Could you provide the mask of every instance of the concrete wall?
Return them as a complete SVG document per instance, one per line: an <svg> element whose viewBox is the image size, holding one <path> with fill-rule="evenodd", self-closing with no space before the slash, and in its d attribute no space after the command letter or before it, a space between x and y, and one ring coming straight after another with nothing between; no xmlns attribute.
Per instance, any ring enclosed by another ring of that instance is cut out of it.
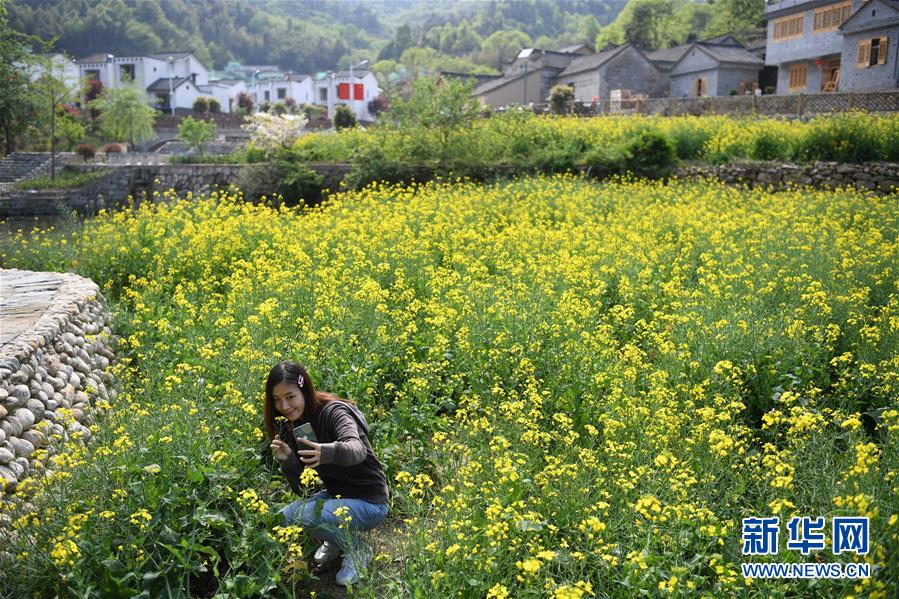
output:
<svg viewBox="0 0 899 599"><path fill-rule="evenodd" d="M543 88L540 71L534 71L521 78L494 89L479 97L483 103L496 107L518 104L538 103L543 101ZM525 91L525 79L527 79L527 83Z"/></svg>
<svg viewBox="0 0 899 599"><path fill-rule="evenodd" d="M899 27L890 27L849 34L843 36L843 46L841 62L840 91L857 91L896 88L899 84ZM860 42L878 37L888 37L887 58L885 64L861 68L857 67L858 49Z"/></svg>

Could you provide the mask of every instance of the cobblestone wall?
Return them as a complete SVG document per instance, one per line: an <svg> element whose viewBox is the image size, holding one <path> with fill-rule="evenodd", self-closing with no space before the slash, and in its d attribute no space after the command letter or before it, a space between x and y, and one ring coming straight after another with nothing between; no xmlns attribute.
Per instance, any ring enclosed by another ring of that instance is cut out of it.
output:
<svg viewBox="0 0 899 599"><path fill-rule="evenodd" d="M776 162L738 162L719 165L703 165L683 167L677 170L675 174L679 177L691 177L714 176L728 183L744 183L750 185L770 185L776 189L782 189L792 185L805 185L823 189L831 189L851 187L881 193L889 193L895 189L899 189L899 163L875 162L852 164L819 161L809 164L796 164Z"/></svg>
<svg viewBox="0 0 899 599"><path fill-rule="evenodd" d="M93 424L92 407L99 401L114 402L117 394L114 377L108 370L115 360L113 350L117 342L108 325L109 321L98 286L93 281L73 274L1 269L3 301L0 307L3 329L0 339L0 477L1 497L14 492L21 481L30 476L43 476L52 470L52 455L65 443L76 439L87 440L92 435L89 426Z"/></svg>

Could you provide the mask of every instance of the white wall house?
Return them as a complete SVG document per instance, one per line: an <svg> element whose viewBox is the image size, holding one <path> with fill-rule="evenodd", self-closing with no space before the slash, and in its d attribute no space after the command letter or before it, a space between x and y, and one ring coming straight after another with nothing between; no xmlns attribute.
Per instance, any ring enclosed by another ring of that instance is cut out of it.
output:
<svg viewBox="0 0 899 599"><path fill-rule="evenodd" d="M173 95L175 108L191 109L193 102L201 94L197 87L209 84L208 69L190 53L177 52L169 54L165 53L145 56L116 56L109 54L96 54L77 61L81 78L98 78L105 88L118 89L130 80L148 92L148 101L162 109L170 109L169 94ZM220 101L225 109L229 103Z"/></svg>
<svg viewBox="0 0 899 599"><path fill-rule="evenodd" d="M315 104L327 106L329 118L333 118L334 108L338 103L348 106L355 114L358 120L374 121L375 117L368 111L368 103L379 95L380 89L374 73L369 70L354 71L352 81L348 71L341 71L329 74L314 82L313 98Z"/></svg>
<svg viewBox="0 0 899 599"><path fill-rule="evenodd" d="M313 80L307 75L289 75L288 78L257 80L247 86L247 91L253 99L255 106L258 107L267 101L273 105L280 102L284 103L288 99L292 99L299 105L314 102L313 89Z"/></svg>

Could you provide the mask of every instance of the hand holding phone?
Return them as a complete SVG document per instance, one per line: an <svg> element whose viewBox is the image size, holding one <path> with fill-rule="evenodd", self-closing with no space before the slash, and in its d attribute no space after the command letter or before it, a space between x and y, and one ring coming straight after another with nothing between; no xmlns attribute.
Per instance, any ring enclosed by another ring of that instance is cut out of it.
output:
<svg viewBox="0 0 899 599"><path fill-rule="evenodd" d="M321 449L310 423L303 423L293 429L294 436L297 442L298 450L297 454L305 466L313 468L317 467L320 463L321 457Z"/></svg>

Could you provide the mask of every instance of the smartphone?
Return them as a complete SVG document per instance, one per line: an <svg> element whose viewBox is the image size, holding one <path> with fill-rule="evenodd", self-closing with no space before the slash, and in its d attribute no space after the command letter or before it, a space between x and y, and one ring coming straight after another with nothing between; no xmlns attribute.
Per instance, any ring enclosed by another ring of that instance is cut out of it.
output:
<svg viewBox="0 0 899 599"><path fill-rule="evenodd" d="M312 448L298 440L302 438L312 442L318 442L311 424L307 422L293 428L293 434L297 442L297 446L299 450L307 450Z"/></svg>

